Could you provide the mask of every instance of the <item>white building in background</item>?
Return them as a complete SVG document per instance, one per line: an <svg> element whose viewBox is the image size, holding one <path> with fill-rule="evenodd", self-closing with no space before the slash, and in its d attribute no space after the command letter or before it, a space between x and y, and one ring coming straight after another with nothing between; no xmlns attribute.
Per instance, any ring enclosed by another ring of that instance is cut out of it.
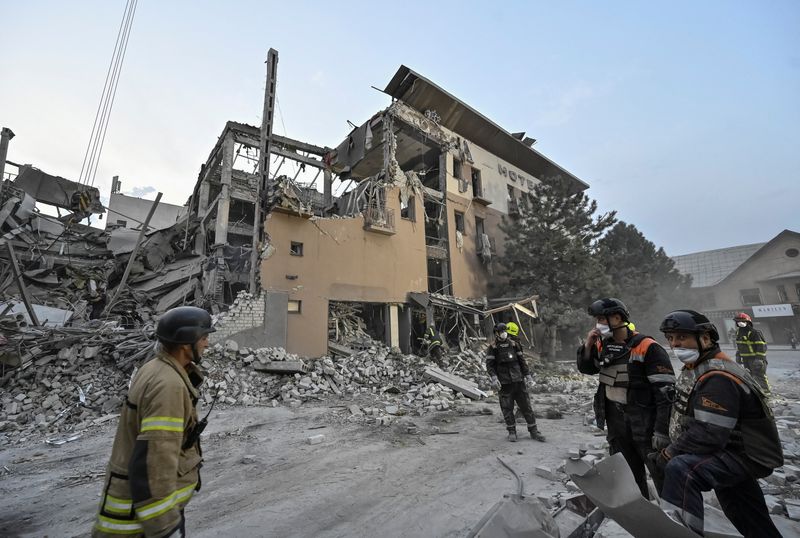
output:
<svg viewBox="0 0 800 538"><path fill-rule="evenodd" d="M126 195L119 192L121 188L121 182L116 175L112 181L112 189L107 209L106 224L106 229L113 226L123 227L129 229L140 229L155 201ZM175 224L179 217L187 209L182 206L159 202L149 225L149 229L165 229Z"/></svg>

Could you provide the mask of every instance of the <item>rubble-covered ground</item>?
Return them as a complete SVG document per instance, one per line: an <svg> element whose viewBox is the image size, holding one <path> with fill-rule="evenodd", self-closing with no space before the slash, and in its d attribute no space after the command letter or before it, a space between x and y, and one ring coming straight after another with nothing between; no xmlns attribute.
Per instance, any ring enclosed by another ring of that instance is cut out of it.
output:
<svg viewBox="0 0 800 538"><path fill-rule="evenodd" d="M380 346L358 352L354 356L307 361L306 372L290 375L267 374L257 369L273 362L298 361L281 350L242 350L232 343L211 348L204 364L209 373L201 413L219 393L204 438L203 488L186 509L190 536L402 536L463 536L504 494L515 491L514 477L496 460L499 455L524 478L526 493L539 495L555 513L576 487L559 470L569 452L580 448L601 457L606 439L588 420L595 380L580 377L569 367L532 362L538 382L533 398L539 420L548 442L539 443L520 435L519 443L508 443L495 395L481 401L472 401L422 375L428 363L417 357L395 354ZM116 423L116 400L130 376L93 358L73 359L80 367L71 372L69 358L52 360L6 386L0 398L5 415L0 448L0 536L85 536L92 525ZM794 502L800 495L797 469L800 432L800 373L791 368L773 377L776 415L787 454L787 466L763 484L773 513L798 517ZM446 366L485 389L480 357L469 352L449 358ZM10 402L18 402L16 418L8 419ZM31 420L19 422L20 414L29 412ZM76 394L79 387L84 394L84 404ZM39 389L46 380L51 390Z"/></svg>

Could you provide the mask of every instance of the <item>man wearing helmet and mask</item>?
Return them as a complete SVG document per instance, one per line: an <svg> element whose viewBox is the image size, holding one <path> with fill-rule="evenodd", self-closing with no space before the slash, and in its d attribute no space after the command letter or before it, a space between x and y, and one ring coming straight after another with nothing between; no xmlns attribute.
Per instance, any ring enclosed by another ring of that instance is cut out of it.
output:
<svg viewBox="0 0 800 538"><path fill-rule="evenodd" d="M585 343L578 349L577 366L580 372L591 375L599 374L598 389L593 403L598 427L606 429L611 454L622 453L629 466L644 497L649 498L646 473L647 455L654 449L661 449L669 444L668 427L672 393L674 389L675 375L667 352L653 339L631 330L629 313L623 302L614 298L603 298L589 305L588 313L595 318L596 326L588 333ZM662 487L659 477L652 472L657 491Z"/></svg>
<svg viewBox="0 0 800 538"><path fill-rule="evenodd" d="M759 330L754 328L751 317L745 313L738 313L733 319L736 325L736 361L749 371L752 376L760 385L763 391L769 394L770 388L766 373L767 367L767 361L766 357L767 345L763 335Z"/></svg>
<svg viewBox="0 0 800 538"><path fill-rule="evenodd" d="M773 469L783 465L782 446L770 407L758 383L741 367L720 351L718 331L705 315L690 310L678 310L669 314L660 326L676 356L684 364L676 388L676 396L670 423L670 445L658 452L652 453L649 457L663 473L662 508L672 517L702 535L704 528L704 512L702 492L714 490L724 513L744 537L775 537L780 536L770 517L758 480L771 474Z"/></svg>
<svg viewBox="0 0 800 538"><path fill-rule="evenodd" d="M133 378L122 408L101 499L100 510L92 536L116 536L121 535L155 537L185 535L183 510L194 492L200 488L199 470L202 460L199 438L194 432L198 423L196 405L199 395L198 390L203 378L197 366L208 343L208 334L214 331L209 313L197 307L178 307L165 313L158 322L156 336L160 344L156 355L142 366Z"/></svg>
<svg viewBox="0 0 800 538"><path fill-rule="evenodd" d="M493 385L499 392L499 401L508 432L508 441L517 442L516 423L514 408L515 402L526 420L530 437L543 443L546 439L538 430L534 413L532 409L527 389L533 385L533 380L523 354L520 344L514 341L508 336L506 323L497 323L494 328L495 342L487 349L486 367Z"/></svg>

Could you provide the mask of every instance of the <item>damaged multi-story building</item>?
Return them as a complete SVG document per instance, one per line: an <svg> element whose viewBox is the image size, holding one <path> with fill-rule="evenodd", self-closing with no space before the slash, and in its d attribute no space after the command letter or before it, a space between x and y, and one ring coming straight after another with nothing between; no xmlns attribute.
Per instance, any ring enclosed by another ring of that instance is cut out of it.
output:
<svg viewBox="0 0 800 538"><path fill-rule="evenodd" d="M273 135L269 152L277 164L271 175L276 195L265 220L266 240L260 255L260 287L264 294L265 324L261 329L264 343L312 357L327 354L329 340L337 340L341 312L359 311L360 330L406 352L415 349L426 326L433 322L451 343L484 335L482 315L490 305L490 281L498 278L494 259L504 251L504 234L498 227L504 216L514 214L522 197L529 196L536 183L560 177L580 192L589 186L533 148L536 140L503 128L429 80L402 65L383 92L392 97L392 103L352 131L334 150ZM220 301L231 302L237 292L248 288L258 175L259 128L229 121L201 172L189 205L201 222L196 249L210 255L204 279L205 294L215 294ZM295 176L279 174L286 158L297 163ZM298 181L301 172L312 180Z"/></svg>

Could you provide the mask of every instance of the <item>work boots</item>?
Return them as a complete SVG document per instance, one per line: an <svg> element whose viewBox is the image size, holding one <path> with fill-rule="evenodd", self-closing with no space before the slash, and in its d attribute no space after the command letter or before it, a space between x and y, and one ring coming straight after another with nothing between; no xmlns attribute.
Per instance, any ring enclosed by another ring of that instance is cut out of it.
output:
<svg viewBox="0 0 800 538"><path fill-rule="evenodd" d="M513 430L509 429L507 439L511 442L517 442L517 435L516 430Z"/></svg>
<svg viewBox="0 0 800 538"><path fill-rule="evenodd" d="M545 437L538 431L538 427L536 425L528 426L528 430L531 437L533 439L540 442L545 442Z"/></svg>

